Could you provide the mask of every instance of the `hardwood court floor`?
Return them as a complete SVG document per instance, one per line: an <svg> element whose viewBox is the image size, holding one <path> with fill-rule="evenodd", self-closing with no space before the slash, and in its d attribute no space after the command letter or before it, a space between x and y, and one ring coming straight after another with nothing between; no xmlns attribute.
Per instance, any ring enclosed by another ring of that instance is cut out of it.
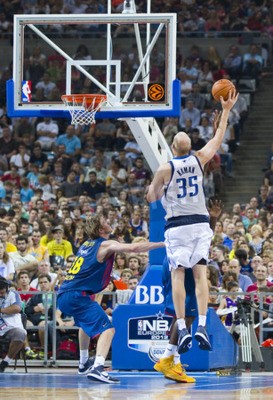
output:
<svg viewBox="0 0 273 400"><path fill-rule="evenodd" d="M121 383L113 385L92 382L83 376L78 376L75 368L55 369L51 368L29 368L29 372L25 374L20 367L15 373L10 367L4 374L0 374L0 400L49 400L53 399L60 400L97 400L101 399L110 400L178 400L182 399L189 400L273 400L273 373L245 373L240 376L219 376L214 373L196 373L190 374L196 378L196 384L187 384L177 383L166 379L156 372L111 372L114 376L119 377Z"/></svg>

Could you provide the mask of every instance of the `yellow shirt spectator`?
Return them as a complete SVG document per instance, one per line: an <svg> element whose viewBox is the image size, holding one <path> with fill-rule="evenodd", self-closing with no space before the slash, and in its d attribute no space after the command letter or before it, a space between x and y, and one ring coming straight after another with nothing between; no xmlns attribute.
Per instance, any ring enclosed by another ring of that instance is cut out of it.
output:
<svg viewBox="0 0 273 400"><path fill-rule="evenodd" d="M70 242L62 238L63 234L63 229L61 225L59 225L52 229L52 231L54 239L48 243L47 244L46 246L48 250L50 256L54 255L58 256L62 256L65 260L69 255L73 254L72 246Z"/></svg>

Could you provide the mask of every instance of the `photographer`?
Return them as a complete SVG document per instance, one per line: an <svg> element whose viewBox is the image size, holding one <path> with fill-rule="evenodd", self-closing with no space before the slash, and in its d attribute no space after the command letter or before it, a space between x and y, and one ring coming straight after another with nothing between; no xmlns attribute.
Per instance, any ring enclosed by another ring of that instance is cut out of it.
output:
<svg viewBox="0 0 273 400"><path fill-rule="evenodd" d="M20 313L21 311L21 302L19 294L13 290L9 290L9 283L6 279L1 277L0 282L0 336L9 339L10 341L8 352L4 359L0 362L0 373L3 373L10 363L16 356L23 346L26 336L26 332L23 326Z"/></svg>

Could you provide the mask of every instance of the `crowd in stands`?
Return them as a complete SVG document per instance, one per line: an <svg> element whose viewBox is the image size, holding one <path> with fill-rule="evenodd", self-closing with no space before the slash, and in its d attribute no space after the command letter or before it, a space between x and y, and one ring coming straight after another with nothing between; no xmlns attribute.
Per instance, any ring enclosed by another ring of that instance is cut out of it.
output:
<svg viewBox="0 0 273 400"><path fill-rule="evenodd" d="M195 33L201 36L205 33L216 35L221 35L221 32L256 31L272 35L272 6L271 1L267 0L259 1L251 1L245 0L239 3L229 0L222 2L211 0L207 1L205 5L202 0L155 0L151 2L151 12L155 13L176 12L178 16L178 33L185 32L190 34ZM3 35L13 31L13 14L88 14L107 13L107 0L63 0L55 1L51 0L47 1L41 0L14 0L12 1L2 0L0 7L0 33ZM55 34L73 33L76 34L78 27L74 30L68 25L63 26L57 25L52 29ZM122 13L124 6L124 0L112 0L111 5L111 13ZM146 1L140 0L136 2L136 11L146 13L147 9ZM94 25L85 25L82 30L88 32L100 32L100 26ZM117 28L118 33L124 33L124 29Z"/></svg>
<svg viewBox="0 0 273 400"><path fill-rule="evenodd" d="M112 238L128 243L149 239L149 207L145 199L146 189L151 180L151 172L126 122L103 120L84 128L72 125L62 119L42 118L10 118L6 116L4 84L10 77L11 70L4 70L0 82L1 104L0 139L0 275L12 281L18 291L34 292L20 295L28 318L28 327L45 325L45 309L49 310L47 319L52 320L52 293L57 291L75 259L77 251L86 238L84 227L86 219L94 213L103 212L113 229ZM258 197L252 197L245 207L235 204L231 212L224 210L216 226L212 243L208 271L208 285L213 293L218 291L258 293L273 287L273 191L273 151L266 160L265 177ZM220 78L237 79L244 77L255 79L258 85L267 58L257 45L252 44L247 52L241 53L240 46L232 45L224 60L220 57L216 47L209 48L206 55L199 46L193 45L189 54L177 54L177 76L181 83L181 102L182 110L180 118L169 118L159 121L166 140L170 144L174 135L182 129L191 137L193 153L203 147L213 134L213 111L221 106L210 97L211 85ZM180 32L207 32L252 30L272 35L272 6L270 1L241 3L209 1L205 8L202 1L164 1L152 1L153 12L162 12L172 6L172 12L178 11ZM232 177L236 149L240 142L248 112L248 105L243 95L231 112L224 143L205 171L205 192L207 198L221 193L223 176ZM111 284L96 298L111 317L114 305L110 292L118 291L117 302L126 302L148 265L148 253L127 257L123 254L116 254ZM12 17L14 13L84 13L105 12L105 1L15 1L3 1L0 6L0 33L12 31ZM56 55L45 56L39 47L29 57L25 78L32 77L35 99L59 99L63 82L63 58ZM210 302L221 309L227 307L227 298L211 295ZM75 321L61 315L57 309L57 324L70 328ZM86 46L80 44L74 58L92 58ZM121 50L122 62L134 68L135 59ZM83 75L75 73L73 85L84 91ZM38 356L43 357L44 330L39 328L40 351ZM36 358L39 353L34 353L26 342L29 358ZM116 12L120 12L123 2L116 0L114 4ZM271 296L265 298L265 307L270 308ZM146 2L139 2L138 7L143 9ZM1 23L3 13L6 23ZM49 294L44 296L40 290Z"/></svg>

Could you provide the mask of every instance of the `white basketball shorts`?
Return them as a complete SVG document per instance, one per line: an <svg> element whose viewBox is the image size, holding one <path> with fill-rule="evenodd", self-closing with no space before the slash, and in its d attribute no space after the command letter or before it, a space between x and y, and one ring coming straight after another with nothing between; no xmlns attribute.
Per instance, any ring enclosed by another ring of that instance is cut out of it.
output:
<svg viewBox="0 0 273 400"><path fill-rule="evenodd" d="M170 228L165 231L165 242L167 255L169 263L170 269L176 269L179 265L187 268L191 268L202 259L208 260L210 244L213 236L213 232L208 223L195 223L197 224L179 226L179 227Z"/></svg>

